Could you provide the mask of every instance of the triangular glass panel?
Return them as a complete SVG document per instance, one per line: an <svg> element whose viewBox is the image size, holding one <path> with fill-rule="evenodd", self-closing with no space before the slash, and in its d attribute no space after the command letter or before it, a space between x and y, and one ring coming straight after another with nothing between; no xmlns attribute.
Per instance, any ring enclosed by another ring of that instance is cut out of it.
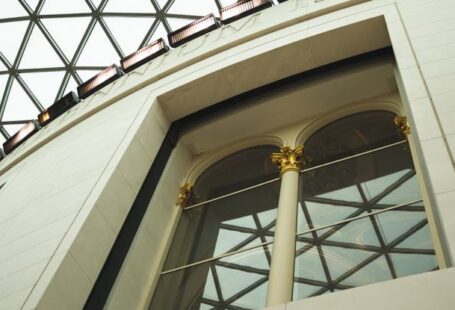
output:
<svg viewBox="0 0 455 310"><path fill-rule="evenodd" d="M213 300L218 300L218 294L217 296L216 288L212 272L213 271L209 270L203 294L203 298L207 298Z"/></svg>
<svg viewBox="0 0 455 310"><path fill-rule="evenodd" d="M418 183L417 182L417 178L415 175L410 179L409 179L404 183L390 193L379 201L378 204L383 204L392 206L418 200L422 198L421 197Z"/></svg>
<svg viewBox="0 0 455 310"><path fill-rule="evenodd" d="M102 0L91 0L95 6L96 7L98 8Z"/></svg>
<svg viewBox="0 0 455 310"><path fill-rule="evenodd" d="M211 13L218 15L218 9L214 0L202 0L194 1L180 0L176 0L170 8L168 12L169 13L173 14L190 15L203 16L207 15Z"/></svg>
<svg viewBox="0 0 455 310"><path fill-rule="evenodd" d="M195 19L177 18L166 18L166 19L170 26L172 31L178 30L179 29L195 21Z"/></svg>
<svg viewBox="0 0 455 310"><path fill-rule="evenodd" d="M104 19L113 35L123 51L127 55L131 54L138 49L150 27L153 22L153 18L135 18L109 17L105 17Z"/></svg>
<svg viewBox="0 0 455 310"><path fill-rule="evenodd" d="M381 256L371 262L354 273L346 279L341 282L341 284L347 285L355 287L388 280L392 279L391 273L386 260L384 256Z"/></svg>
<svg viewBox="0 0 455 310"><path fill-rule="evenodd" d="M249 215L247 216L245 216L238 218L222 222L222 224L224 224L242 227L246 228L257 229L257 227L254 221L253 216Z"/></svg>
<svg viewBox="0 0 455 310"><path fill-rule="evenodd" d="M117 63L119 59L119 56L106 35L99 24L97 23L94 28L92 33L77 62L77 66L108 66L114 63Z"/></svg>
<svg viewBox="0 0 455 310"><path fill-rule="evenodd" d="M36 119L39 112L18 82L14 80L12 87L5 110L3 117L3 120L7 121L10 120L25 120Z"/></svg>
<svg viewBox="0 0 455 310"><path fill-rule="evenodd" d="M356 186L351 186L349 187L348 187L333 191L318 195L315 197L339 201L355 202L362 203L363 201L359 191Z"/></svg>
<svg viewBox="0 0 455 310"><path fill-rule="evenodd" d="M374 252L361 250L357 249L353 249L345 248L337 246L322 246L323 253L329 269L332 279L335 280L347 272L355 268L359 264L374 254Z"/></svg>
<svg viewBox="0 0 455 310"><path fill-rule="evenodd" d="M139 47L153 22L152 18L110 17L105 17L104 19L119 45L123 52L128 55L139 49Z"/></svg>
<svg viewBox="0 0 455 310"><path fill-rule="evenodd" d="M65 73L63 70L59 72L53 72L31 73L21 74L21 76L28 86L38 99L43 106L47 107L53 104L55 101L57 93L62 81L63 77Z"/></svg>
<svg viewBox="0 0 455 310"><path fill-rule="evenodd" d="M38 27L34 27L33 31L24 53L23 57L20 63L19 68L35 68L58 67L64 67L64 65L57 54L47 40Z"/></svg>
<svg viewBox="0 0 455 310"><path fill-rule="evenodd" d="M153 6L150 0L127 0L129 1L121 0L110 0L104 8L103 12L118 12L122 13L127 12L150 13L154 13L155 11Z"/></svg>
<svg viewBox="0 0 455 310"><path fill-rule="evenodd" d="M39 1L40 0L26 0L26 1L32 10L35 11L37 5Z"/></svg>
<svg viewBox="0 0 455 310"><path fill-rule="evenodd" d="M199 310L209 310L214 309L213 307L207 304L201 303L200 308L199 306Z"/></svg>
<svg viewBox="0 0 455 310"><path fill-rule="evenodd" d="M396 270L397 276L401 277L430 271L434 269L438 266L435 255L413 254L396 254L394 253L390 255Z"/></svg>
<svg viewBox="0 0 455 310"><path fill-rule="evenodd" d="M320 227L326 225L332 224L339 221L347 218L353 214L358 208L352 207L348 207L336 205L325 204L319 203L315 203L307 201L305 204L309 213L314 227Z"/></svg>
<svg viewBox="0 0 455 310"><path fill-rule="evenodd" d="M4 125L5 130L7 131L10 136L11 136L18 132L25 124L17 124L13 125Z"/></svg>
<svg viewBox="0 0 455 310"><path fill-rule="evenodd" d="M315 286L302 283L294 282L293 291L293 299L294 301L299 300L310 297L311 296L321 289L323 287L317 286Z"/></svg>
<svg viewBox="0 0 455 310"><path fill-rule="evenodd" d="M260 285L244 295L237 299L229 305L245 308L252 309L256 309L265 307L265 305L267 294L267 282L265 282Z"/></svg>
<svg viewBox="0 0 455 310"><path fill-rule="evenodd" d="M366 218L358 219L351 222L343 227L340 228L330 236L326 240L351 243L358 245L364 245L379 246L380 244L376 234L373 226L369 217Z"/></svg>
<svg viewBox="0 0 455 310"><path fill-rule="evenodd" d="M321 237L326 233L330 231L331 231L334 226L332 226L322 229L320 229L316 231L318 236Z"/></svg>
<svg viewBox="0 0 455 310"><path fill-rule="evenodd" d="M4 92L5 87L7 83L9 76L10 75L2 75L4 74L0 75L0 101L2 97Z"/></svg>
<svg viewBox="0 0 455 310"><path fill-rule="evenodd" d="M7 42L7 44L2 44L1 48L0 50L11 64L13 64L15 60L18 50L23 39L29 22L21 21L20 22L0 23L0 31L2 38L2 42Z"/></svg>
<svg viewBox="0 0 455 310"><path fill-rule="evenodd" d="M44 25L63 52L69 60L71 60L87 28L91 18L87 17L79 17L77 18L73 18L43 19L42 21Z"/></svg>
<svg viewBox="0 0 455 310"><path fill-rule="evenodd" d="M54 14L73 13L77 13L90 12L90 9L84 0L67 0L63 1L59 0L46 0L42 10L40 14Z"/></svg>
<svg viewBox="0 0 455 310"><path fill-rule="evenodd" d="M295 259L295 269L294 273L295 277L326 282L327 280L321 261L318 251L316 247L312 247L304 252L300 254L299 253L304 247L308 243L297 242L297 255Z"/></svg>
<svg viewBox="0 0 455 310"><path fill-rule="evenodd" d="M229 252L233 248L237 246L248 238L252 236L251 234L236 231L223 229L220 229L218 235L215 248L214 255L215 256L225 253Z"/></svg>
<svg viewBox="0 0 455 310"><path fill-rule="evenodd" d="M269 209L271 210L264 211L257 214L258 217L261 225L263 228L269 226L276 226L271 222L274 222L276 219L277 213L277 209Z"/></svg>
<svg viewBox="0 0 455 310"><path fill-rule="evenodd" d="M362 183L361 186L368 200L370 200L382 193L385 189L393 184L410 171L408 168L404 170L400 171L378 178Z"/></svg>
<svg viewBox="0 0 455 310"><path fill-rule="evenodd" d="M386 244L389 244L397 238L422 221L426 220L426 216L424 211L419 212L411 211L405 211L394 210L383 213L377 215L378 222L381 231L384 237Z"/></svg>
<svg viewBox="0 0 455 310"><path fill-rule="evenodd" d="M162 22L160 22L154 32L151 38L148 43L154 42L160 38L163 38L167 43L167 32Z"/></svg>
<svg viewBox="0 0 455 310"><path fill-rule="evenodd" d="M248 249L257 245L261 245L259 244L263 243L261 239L262 238L257 238L249 242L243 246L238 250L241 250ZM264 246L261 248L265 250ZM269 241L271 240L267 240L265 241ZM266 245L265 247L267 247Z"/></svg>
<svg viewBox="0 0 455 310"><path fill-rule="evenodd" d="M2 145L6 140L2 134L0 134L0 144Z"/></svg>
<svg viewBox="0 0 455 310"><path fill-rule="evenodd" d="M102 69L98 69L94 70L77 70L77 73L81 79L83 83L87 81L91 78L93 77L102 71Z"/></svg>
<svg viewBox="0 0 455 310"><path fill-rule="evenodd" d="M245 289L251 285L264 278L264 275L257 274L231 268L227 268L219 266L216 266L216 268L222 292L224 298L227 299Z"/></svg>
<svg viewBox="0 0 455 310"><path fill-rule="evenodd" d="M299 201L298 206L297 213L297 234L299 234L308 231L310 228L306 218L303 211L303 207L301 203Z"/></svg>
<svg viewBox="0 0 455 310"><path fill-rule="evenodd" d="M269 261L268 261L264 247L261 247L253 249L247 251L232 255L221 258L219 261L225 263L229 263L256 268L267 270L270 268ZM272 246L268 246L269 253L272 253Z"/></svg>
<svg viewBox="0 0 455 310"><path fill-rule="evenodd" d="M433 249L434 247L432 242L431 235L429 229L428 224L427 224L416 232L415 232L410 236L396 246L395 248L418 249Z"/></svg>
<svg viewBox="0 0 455 310"><path fill-rule="evenodd" d="M15 0L2 0L2 7L0 11L0 19L7 18L9 18L21 16L25 16L27 15L27 11L20 5L19 1ZM2 34L3 36L3 32L1 32Z"/></svg>
<svg viewBox="0 0 455 310"><path fill-rule="evenodd" d="M160 8L163 9L167 2L171 2L168 0L157 0L157 2Z"/></svg>
<svg viewBox="0 0 455 310"><path fill-rule="evenodd" d="M70 78L63 94L64 95L71 91L76 92L77 92L77 88L78 84L77 83L74 79L75 78L70 77Z"/></svg>

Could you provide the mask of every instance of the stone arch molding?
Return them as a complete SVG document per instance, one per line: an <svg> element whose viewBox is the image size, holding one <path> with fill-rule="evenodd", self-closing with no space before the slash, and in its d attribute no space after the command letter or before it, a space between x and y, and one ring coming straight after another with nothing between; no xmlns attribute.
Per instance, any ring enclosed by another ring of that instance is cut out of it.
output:
<svg viewBox="0 0 455 310"><path fill-rule="evenodd" d="M336 111L317 117L306 124L295 137L295 145L304 145L305 141L317 131L327 125L339 119L358 113L372 111L386 111L398 114L402 114L402 107L401 103L397 97L394 96L389 98L357 103Z"/></svg>
<svg viewBox="0 0 455 310"><path fill-rule="evenodd" d="M401 114L403 110L399 97L394 94L389 97L365 102L356 103L324 115L316 117L312 120L299 127L295 130L280 132L276 135L266 135L238 141L220 149L215 150L203 155L195 161L189 170L184 183L194 184L200 175L213 164L229 155L246 148L262 145L273 145L280 147L290 144L291 148L298 145L303 145L306 140L319 129L341 118L358 113L370 111L379 111L377 110L388 111L397 114Z"/></svg>

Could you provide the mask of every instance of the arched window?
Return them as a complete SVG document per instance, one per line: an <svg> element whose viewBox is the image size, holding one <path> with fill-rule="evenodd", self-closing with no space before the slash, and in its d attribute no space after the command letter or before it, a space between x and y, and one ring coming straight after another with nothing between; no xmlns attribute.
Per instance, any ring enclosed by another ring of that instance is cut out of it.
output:
<svg viewBox="0 0 455 310"><path fill-rule="evenodd" d="M291 249L285 261L289 262L284 281L289 283L288 296L295 300L432 270L438 267L425 213L407 140L394 124L394 114L382 111L371 111L352 115L333 122L318 130L304 142L304 158L300 170L292 169L292 177L285 180L284 173L272 165L271 154L279 152L277 147L268 145L249 148L230 155L213 165L200 175L193 188L192 195L183 211L151 304L149 309L257 309L265 306L274 290L270 282L281 276L281 270L277 273L272 258L283 249L283 240L277 232L291 228ZM283 193L295 193L292 205L283 205ZM284 207L292 211L285 222L276 221ZM294 191L282 190L287 186L298 183ZM287 301L280 297L273 300Z"/></svg>
<svg viewBox="0 0 455 310"><path fill-rule="evenodd" d="M336 121L324 127L312 135L305 143L306 164L299 181L298 235L296 248L294 300L432 270L438 268L425 213L408 144L404 136L393 124L394 114L382 111L374 111L352 115ZM307 232L312 229L325 226L323 230Z"/></svg>
<svg viewBox="0 0 455 310"><path fill-rule="evenodd" d="M163 270L181 269L162 275L156 290L151 309L210 309L216 307L240 306L250 308L259 306L256 294L260 294L264 306L267 284L268 272L271 256L269 246L260 244L273 240L277 204L280 184L278 171L270 160L270 154L278 150L275 146L266 145L249 148L235 153L219 161L206 170L197 180L193 187L191 198L183 212L177 229ZM239 254L231 255L217 259L221 255L236 253L240 250ZM168 298L170 290L175 298Z"/></svg>

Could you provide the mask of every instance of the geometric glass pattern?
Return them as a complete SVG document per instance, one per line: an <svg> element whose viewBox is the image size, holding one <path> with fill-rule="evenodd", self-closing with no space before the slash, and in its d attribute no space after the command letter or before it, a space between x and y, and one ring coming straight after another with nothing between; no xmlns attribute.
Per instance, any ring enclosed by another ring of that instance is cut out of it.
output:
<svg viewBox="0 0 455 310"><path fill-rule="evenodd" d="M167 34L197 19L210 13L217 15L220 8L232 4L236 0L200 0L194 1L180 0L12 0L2 0L2 8L0 14L0 145L31 119L36 119L37 115L70 91L75 91L76 87L107 67L155 40L162 37L166 40Z"/></svg>
<svg viewBox="0 0 455 310"><path fill-rule="evenodd" d="M408 143L392 124L393 114L385 111L372 111L350 115L324 126L306 140L303 170L299 174L296 241L294 260L293 300L305 298L439 269ZM163 308L161 291L176 284L183 293L171 306L176 309L254 309L263 306L267 293L267 286L275 229L280 179L270 172L270 155L273 151L270 145L243 150L220 160L200 176L195 186L196 192L201 194L183 211L193 220L181 221L184 233L176 234L150 309ZM176 261L173 257L184 257L189 248L193 249L191 258ZM230 259L239 255L245 259L239 261ZM199 229L202 223L212 229ZM188 290L193 286L201 288L197 291ZM196 255L201 249L201 243L204 256ZM191 273L194 267L199 270L196 274ZM176 246L180 252L172 251ZM252 298L256 303L249 304ZM254 257L254 261L245 258ZM186 229L193 226L193 231Z"/></svg>
<svg viewBox="0 0 455 310"><path fill-rule="evenodd" d="M325 194L301 199L299 206L299 233L297 237L294 286L294 300L378 282L418 273L434 270L438 268L425 213L417 185L415 171L405 169L402 171L372 180ZM376 215L374 212L401 205L405 205ZM374 195L367 194L369 187L375 191ZM362 218L352 220L355 216ZM318 227L323 229L313 231Z"/></svg>
<svg viewBox="0 0 455 310"><path fill-rule="evenodd" d="M300 173L300 194L298 205L293 300L305 298L438 269L437 263L426 216L406 140L362 153L313 167ZM197 227L201 220L213 228L211 232L204 229L193 244L212 244L211 250L204 249L205 256L193 256L188 260L171 261L173 257L182 255L182 245L189 242L178 243L175 239L183 239L177 231L156 290L150 309L255 309L265 307L276 217L276 199L257 199L271 192L277 192L279 183L272 178L269 182L250 189L229 194L223 193L221 199L184 210L184 214L191 211L192 225ZM223 218L224 213L209 210L218 208L238 215L217 222L212 218ZM168 299L166 292L177 287L177 298ZM178 232L181 226L186 234L194 235L180 220ZM238 213L237 209L250 211L246 213ZM215 235L213 240L202 236ZM188 246L198 252L198 246ZM343 175L344 179L330 178ZM177 246L180 252L172 251ZM258 203L266 207L257 208ZM390 158L396 159L392 164Z"/></svg>

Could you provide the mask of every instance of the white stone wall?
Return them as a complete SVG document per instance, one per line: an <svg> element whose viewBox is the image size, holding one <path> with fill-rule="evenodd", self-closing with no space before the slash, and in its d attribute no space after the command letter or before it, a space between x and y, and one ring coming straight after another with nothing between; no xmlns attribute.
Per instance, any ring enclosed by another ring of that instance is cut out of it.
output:
<svg viewBox="0 0 455 310"><path fill-rule="evenodd" d="M39 304L39 309L78 309L82 307L103 264L119 229L136 195L148 169L157 152L168 126L167 120L160 115L158 104L148 100L143 90L127 97L82 121L53 139L2 175L1 182L6 182L0 193L0 309L33 309ZM58 119L34 138L39 139L60 125L65 119ZM28 141L11 156L18 156L34 141Z"/></svg>
<svg viewBox="0 0 455 310"><path fill-rule="evenodd" d="M454 169L455 135L454 126L455 110L455 17L451 12L455 11L455 2L448 0L421 1L399 0L396 5L399 16L398 22L403 25L404 31L396 40L393 45L396 52L400 76L403 82L412 120L418 137L418 146L422 155L422 160L426 169L427 183L432 188L435 208L439 221L440 227L443 232L452 265L455 254L455 173Z"/></svg>
<svg viewBox="0 0 455 310"><path fill-rule="evenodd" d="M156 190L156 194L152 199L120 273L106 305L106 309L145 309L150 302L158 277L150 276L159 274L163 265L170 242L168 236L172 235L182 209L175 203L180 187L184 181L182 171L188 171L192 159L191 155L181 143L169 159L170 164L166 168Z"/></svg>
<svg viewBox="0 0 455 310"><path fill-rule="evenodd" d="M420 159L422 174L446 255L447 265L452 266L455 255L455 174L454 170L455 130L453 119L455 114L455 21L455 2L451 0L300 0L292 0L217 30L176 49L127 75L86 100L34 136L0 163L0 185L6 182L0 190L0 309L78 309L82 307L151 163L171 121L232 96L296 73L392 44L397 62L397 75L405 113L409 116L413 133L411 137ZM178 213L172 205L181 175L191 157L187 154L178 160L182 165L180 171L167 169L146 217L147 221L132 248L141 251L143 244L163 255ZM150 297L147 289L153 287L159 263L148 264L145 268L151 275L140 274L132 250L109 300L109 307L120 309L133 305L121 299L127 286L143 306ZM404 279L320 297L303 302L319 303L322 309L341 294L368 296L373 288L387 291L415 278ZM421 279L446 285L446 271L417 276ZM434 289L428 300L450 299L455 297ZM134 280L144 285L138 293L128 285ZM409 294L401 298L395 295L397 301L411 302ZM155 213L164 210L165 218ZM354 300L345 307L353 308Z"/></svg>

